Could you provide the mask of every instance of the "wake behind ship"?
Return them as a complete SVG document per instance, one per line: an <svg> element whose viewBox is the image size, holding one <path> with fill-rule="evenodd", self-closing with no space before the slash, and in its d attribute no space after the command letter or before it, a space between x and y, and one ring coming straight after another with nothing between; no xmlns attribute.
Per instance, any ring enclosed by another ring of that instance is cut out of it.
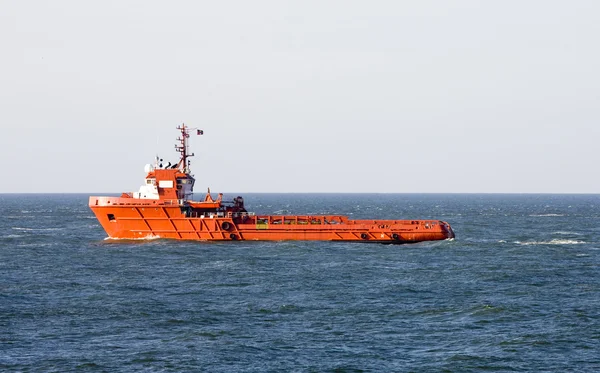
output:
<svg viewBox="0 0 600 373"><path fill-rule="evenodd" d="M195 180L190 171L188 140L193 130L197 135L204 134L202 130L189 128L184 124L177 127L180 132L175 148L181 154L178 163L164 165L158 158L153 165L146 165L145 170L147 174L143 184L137 192L124 193L119 197L93 196L89 197L89 206L110 238L119 239L136 239L163 238L185 240L218 241L256 240L270 241L293 240L354 241L401 244L454 238L455 234L448 223L438 220L352 220L342 215L258 215L245 209L243 197L239 196L230 201L224 201L222 192L213 200L209 190L202 201L192 200Z"/></svg>

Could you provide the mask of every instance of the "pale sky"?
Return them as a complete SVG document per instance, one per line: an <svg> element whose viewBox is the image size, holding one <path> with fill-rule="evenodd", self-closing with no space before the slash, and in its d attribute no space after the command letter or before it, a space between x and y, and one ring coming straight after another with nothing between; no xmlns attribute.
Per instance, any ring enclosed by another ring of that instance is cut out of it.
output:
<svg viewBox="0 0 600 373"><path fill-rule="evenodd" d="M598 148L600 141L600 1L430 1L307 1L18 1L0 0L0 156L4 164L0 185L0 192L72 192L117 193L137 190L144 179L144 167L156 154L175 163L178 157L173 147L179 123L204 129L205 135L191 138L192 170L197 180L195 191L233 192L588 193L599 193Z"/></svg>

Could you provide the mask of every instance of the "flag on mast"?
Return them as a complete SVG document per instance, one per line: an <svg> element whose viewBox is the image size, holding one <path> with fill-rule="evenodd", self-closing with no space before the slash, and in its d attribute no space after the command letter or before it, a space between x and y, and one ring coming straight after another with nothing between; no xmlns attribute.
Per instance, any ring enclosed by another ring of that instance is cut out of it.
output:
<svg viewBox="0 0 600 373"><path fill-rule="evenodd" d="M198 129L197 131L197 135L203 135L204 132L202 131L204 130Z"/></svg>

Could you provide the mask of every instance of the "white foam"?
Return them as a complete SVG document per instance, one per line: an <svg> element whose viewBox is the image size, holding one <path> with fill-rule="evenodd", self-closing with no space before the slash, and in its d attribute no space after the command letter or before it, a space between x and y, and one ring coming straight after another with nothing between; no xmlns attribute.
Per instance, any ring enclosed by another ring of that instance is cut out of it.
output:
<svg viewBox="0 0 600 373"><path fill-rule="evenodd" d="M565 215L563 214L556 214L551 213L547 214L534 214L528 215L531 217L562 217Z"/></svg>
<svg viewBox="0 0 600 373"><path fill-rule="evenodd" d="M48 247L54 245L51 243L23 243L15 245L18 247L33 247L37 248L44 247Z"/></svg>
<svg viewBox="0 0 600 373"><path fill-rule="evenodd" d="M581 236L582 234L583 233L576 232L560 231L556 231L558 232L553 232L553 234L560 235L572 235Z"/></svg>
<svg viewBox="0 0 600 373"><path fill-rule="evenodd" d="M518 241L514 242L517 244L524 245L566 245L585 244L586 242L578 240L560 239L553 239L549 241L534 241L522 242Z"/></svg>
<svg viewBox="0 0 600 373"><path fill-rule="evenodd" d="M160 239L161 237L157 235L148 235L148 236L136 238L119 238L107 237L103 240L111 240L118 241L123 240L127 241L140 240L153 240Z"/></svg>

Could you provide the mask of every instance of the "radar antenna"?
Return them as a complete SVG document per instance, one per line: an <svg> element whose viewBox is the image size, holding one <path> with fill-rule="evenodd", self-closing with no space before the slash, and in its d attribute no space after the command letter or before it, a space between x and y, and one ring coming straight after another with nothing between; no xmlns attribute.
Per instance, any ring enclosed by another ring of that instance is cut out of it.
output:
<svg viewBox="0 0 600 373"><path fill-rule="evenodd" d="M188 140L190 136L190 131L195 130L198 136L203 134L203 130L188 127L184 124L176 127L181 133L180 137L177 138L178 144L175 144L175 149L181 154L180 159L176 166L180 171L187 174L190 173L189 164L188 158L194 156L194 153L189 154L189 149Z"/></svg>

